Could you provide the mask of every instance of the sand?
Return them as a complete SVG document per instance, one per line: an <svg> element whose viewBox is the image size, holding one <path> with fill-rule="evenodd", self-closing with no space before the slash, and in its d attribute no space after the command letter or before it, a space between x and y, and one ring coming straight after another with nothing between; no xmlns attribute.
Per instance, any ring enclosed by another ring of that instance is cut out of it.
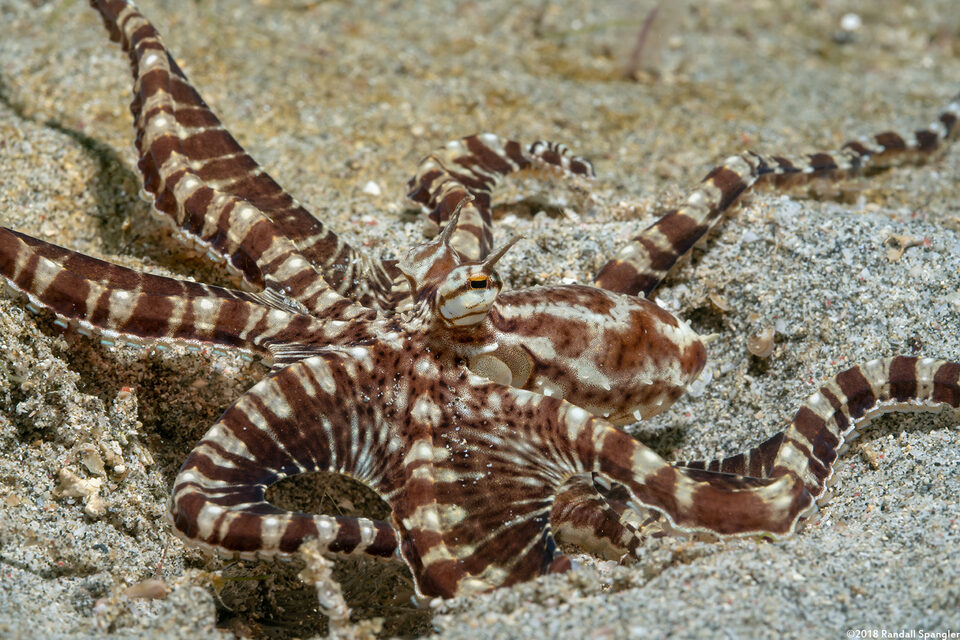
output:
<svg viewBox="0 0 960 640"><path fill-rule="evenodd" d="M510 287L566 281L587 282L622 242L675 202L725 156L743 150L797 153L836 148L848 138L926 125L960 88L960 6L953 0L846 2L689 2L657 17L655 51L632 63L630 52L650 1L583 9L579 3L448 2L360 3L261 0L254 2L141 2L194 83L255 157L322 219L374 254L395 256L423 239L423 227L402 195L418 160L447 140L483 130L526 141L544 138L563 142L595 163L599 177L589 185L514 179L498 196L498 237L527 236L501 263ZM312 591L296 579L297 567L225 563L182 548L160 522L177 467L218 414L267 370L233 356L109 348L59 329L5 296L0 299L0 637L24 637L304 637L327 632ZM781 542L660 540L629 566L577 555L578 571L431 608L415 608L403 567L366 561L342 561L337 568L356 621L383 618L383 634L479 638L548 637L848 637L847 630L960 633L960 415L885 417L839 462L836 496L800 534ZM857 362L898 353L960 359L960 152L933 161L806 192L753 194L660 290L660 302L714 338L707 375L667 413L631 431L672 460L740 452L780 429L821 380ZM151 272L229 285L225 275L177 245L140 199L129 112L130 80L126 62L84 2L2 2L0 14L0 222L83 253ZM758 360L745 349L748 335L769 325L778 331L772 355ZM166 599L132 598L126 590L155 576L168 586ZM374 501L354 490L303 485L288 492L346 495L362 510ZM897 259L887 255L891 235L920 239Z"/></svg>

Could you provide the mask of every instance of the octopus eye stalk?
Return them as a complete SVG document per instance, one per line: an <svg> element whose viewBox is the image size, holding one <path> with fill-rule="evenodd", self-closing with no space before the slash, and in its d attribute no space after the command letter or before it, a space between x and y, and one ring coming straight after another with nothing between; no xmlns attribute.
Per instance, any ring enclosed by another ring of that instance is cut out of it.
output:
<svg viewBox="0 0 960 640"><path fill-rule="evenodd" d="M444 243L450 243L458 224L460 215L463 208L466 204L473 202L475 198L472 196L466 196L457 203L454 210L448 219L447 223L441 232L440 237Z"/></svg>
<svg viewBox="0 0 960 640"><path fill-rule="evenodd" d="M475 325L483 321L496 299L503 285L501 278L494 268L495 263L523 236L516 236L501 247L493 252L482 262L462 265L451 271L437 289L434 308L435 313L443 323L449 326L462 327Z"/></svg>
<svg viewBox="0 0 960 640"><path fill-rule="evenodd" d="M446 225L439 235L431 242L414 247L398 262L397 267L406 278L410 284L412 292L416 294L422 290L429 289L439 280L443 278L452 270L461 264L461 259L450 243L453 234L457 226L461 210L466 203L473 200L472 195L464 198L457 204Z"/></svg>
<svg viewBox="0 0 960 640"><path fill-rule="evenodd" d="M482 268L489 273L493 273L493 267L506 253L510 248L524 237L521 235L516 235L508 241L500 248L493 251L491 253L481 264Z"/></svg>

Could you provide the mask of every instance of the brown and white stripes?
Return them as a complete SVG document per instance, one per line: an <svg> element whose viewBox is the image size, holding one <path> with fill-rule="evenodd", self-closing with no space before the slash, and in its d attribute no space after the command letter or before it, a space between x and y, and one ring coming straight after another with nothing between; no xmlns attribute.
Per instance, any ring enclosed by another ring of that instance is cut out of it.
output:
<svg viewBox="0 0 960 640"><path fill-rule="evenodd" d="M820 496L833 478L833 463L859 435L859 431L875 417L889 412L925 410L938 411L945 406L960 407L960 365L952 362L923 358L897 356L873 361L851 368L836 375L804 402L787 429L745 453L714 461L680 462L685 467L760 477L797 476L813 496Z"/></svg>
<svg viewBox="0 0 960 640"><path fill-rule="evenodd" d="M246 287L259 291L266 283L320 315L326 312L331 299L328 290L369 306L389 307L391 283L397 275L390 265L357 252L294 200L247 154L201 98L166 49L155 29L133 5L121 0L92 0L92 5L100 11L112 39L119 42L129 57L134 78L134 98L131 104L145 192L150 194L156 211L171 219L180 237L216 262L224 262L232 274L241 276Z"/></svg>
<svg viewBox="0 0 960 640"><path fill-rule="evenodd" d="M870 362L840 373L806 401L787 430L739 457L672 465L616 426L663 411L694 381L706 361L703 343L685 323L634 293L651 291L669 269L744 191L766 176L820 175L855 170L905 151L928 155L951 137L959 110L953 103L933 126L908 136L884 133L869 143L850 143L840 152L799 159L741 154L713 171L682 207L649 228L597 277L598 287L552 286L502 293L493 265L506 248L487 256L491 249L490 193L502 177L539 162L584 177L593 169L559 145L536 143L528 148L486 134L457 141L421 163L411 194L446 231L393 266L367 257L349 247L278 187L224 130L166 52L152 26L131 4L118 0L93 0L114 39L130 54L135 80L134 114L145 188L183 235L243 277L256 294L144 274L51 245L10 229L0 229L0 274L11 291L26 294L30 311L51 311L57 324L111 343L153 341L199 343L275 356L272 371L228 408L188 457L174 483L169 516L175 533L190 544L246 558L292 554L311 538L325 551L387 557L397 554L408 564L419 595L448 597L488 590L571 568L553 537L555 531L600 553L635 555L650 532L707 532L719 535L790 534L832 479L834 461L864 422L883 411L960 407L960 363L898 356ZM321 471L346 474L374 489L391 508L391 521L289 512L267 502L265 489L282 478ZM393 287L402 273L409 288Z"/></svg>
<svg viewBox="0 0 960 640"><path fill-rule="evenodd" d="M147 341L157 341L161 344L171 341L199 342L267 356L269 347L308 336L332 340L349 335L352 340L365 337L360 324L322 322L273 291L257 294L141 273L64 249L8 229L0 228L0 270L9 289L16 293L24 293L35 308L45 308L57 314L56 322L64 328L71 327L83 335L99 335L102 342L109 344L119 342L137 347ZM356 320L374 315L371 311L344 303L340 316Z"/></svg>
<svg viewBox="0 0 960 640"><path fill-rule="evenodd" d="M821 152L799 157L766 156L750 151L729 157L719 166L710 171L698 187L689 194L680 208L665 214L622 248L615 257L603 267L594 280L594 286L631 295L648 295L655 289L680 258L692 249L696 242L713 228L727 210L746 192L759 183L767 181L779 186L789 185L801 179L824 177L839 177L870 168L881 168L895 162L930 155L942 149L945 143L955 137L960 116L960 96L945 108L938 118L926 128L909 133L883 132L868 140L847 142L838 152Z"/></svg>
<svg viewBox="0 0 960 640"><path fill-rule="evenodd" d="M538 141L526 147L515 141L503 139L491 133L481 133L447 143L443 148L436 150L419 163L416 175L409 181L408 198L420 204L429 215L429 220L438 227L443 227L458 208L461 214L450 243L466 258L477 260L486 257L493 245L493 233L491 203L492 193L502 179L512 173L532 167L555 167L568 176L594 177L593 167L589 161L572 155L566 145L545 141Z"/></svg>

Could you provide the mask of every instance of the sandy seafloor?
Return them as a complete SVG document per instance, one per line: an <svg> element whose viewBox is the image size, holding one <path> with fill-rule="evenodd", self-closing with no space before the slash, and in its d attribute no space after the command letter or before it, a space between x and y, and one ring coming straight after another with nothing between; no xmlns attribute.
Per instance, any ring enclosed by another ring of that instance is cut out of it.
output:
<svg viewBox="0 0 960 640"><path fill-rule="evenodd" d="M653 72L624 80L635 35L652 3L469 2L367 3L268 0L194 3L143 0L142 7L200 90L253 155L320 217L373 253L395 256L422 239L422 226L402 196L418 159L449 139L484 130L526 141L544 138L562 141L595 162L599 178L587 185L528 179L511 181L498 198L499 237L526 235L501 263L508 286L589 280L617 246L674 203L726 154L746 149L796 153L835 148L850 137L927 124L960 88L960 5L955 1L693 1L660 17ZM58 330L48 316L33 317L20 301L0 297L0 637L307 637L327 630L311 590L297 582L297 568L209 561L175 541L161 523L172 478L185 455L224 408L266 371L232 356L110 348ZM878 421L838 465L836 496L800 534L781 542L660 540L651 543L641 562L625 566L580 555L576 572L426 609L413 608L405 570L387 564L348 560L337 567L356 621L384 617L383 633L458 638L845 637L848 629L960 633L960 415L900 415ZM665 414L631 430L671 460L736 453L780 430L818 382L856 362L898 353L960 359L960 154L956 149L936 162L786 195L770 192L751 196L660 290L660 302L714 338L704 381ZM0 6L0 218L3 224L85 253L151 272L229 284L220 272L180 247L139 199L130 121L128 65L84 2L2 2ZM775 350L765 361L746 352L746 336L765 326L777 327ZM173 589L166 599L130 599L126 588L156 575ZM64 495L62 477L75 488L99 479L98 505ZM920 243L891 262L885 242L892 235L916 237ZM338 488L299 485L286 498L313 492L329 512ZM858 12L860 29L843 31L842 16ZM354 493L351 501L360 511L370 500Z"/></svg>

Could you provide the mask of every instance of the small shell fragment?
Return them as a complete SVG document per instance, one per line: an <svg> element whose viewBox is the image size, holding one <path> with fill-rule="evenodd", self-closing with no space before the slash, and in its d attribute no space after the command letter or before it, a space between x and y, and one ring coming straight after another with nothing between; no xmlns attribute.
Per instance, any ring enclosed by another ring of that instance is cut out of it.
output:
<svg viewBox="0 0 960 640"><path fill-rule="evenodd" d="M730 305L728 301L722 296L715 292L711 292L708 294L708 298L717 309L722 312L726 312L730 310Z"/></svg>
<svg viewBox="0 0 960 640"><path fill-rule="evenodd" d="M760 358L767 358L772 354L774 345L775 329L771 326L767 326L747 338L747 350L753 355Z"/></svg>
<svg viewBox="0 0 960 640"><path fill-rule="evenodd" d="M149 578L129 587L123 591L123 595L130 598L141 599L165 599L170 589L165 582L156 578Z"/></svg>
<svg viewBox="0 0 960 640"><path fill-rule="evenodd" d="M924 245L924 239L906 235L894 234L890 234L886 239L884 243L886 247L886 257L889 262L898 262L906 250L910 248Z"/></svg>
<svg viewBox="0 0 960 640"><path fill-rule="evenodd" d="M874 470L878 470L880 466L879 461L879 457L876 451L868 444L865 443L859 446L859 452L863 460Z"/></svg>

